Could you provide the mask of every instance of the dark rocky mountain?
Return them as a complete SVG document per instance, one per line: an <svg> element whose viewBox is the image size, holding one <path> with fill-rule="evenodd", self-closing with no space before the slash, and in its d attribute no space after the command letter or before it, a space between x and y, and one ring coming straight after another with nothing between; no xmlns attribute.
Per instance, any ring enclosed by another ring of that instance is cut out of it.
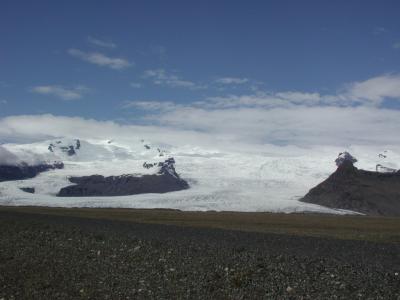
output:
<svg viewBox="0 0 400 300"><path fill-rule="evenodd" d="M129 175L113 176L105 177L101 175L95 175L79 177L73 177L69 178L70 182L77 184L62 188L57 195L63 197L99 196L119 196L140 194L147 193L163 193L182 190L189 188L189 186L187 182L179 177L175 170L174 165L175 161L172 157L164 162L158 163L160 168L157 174L139 176Z"/></svg>
<svg viewBox="0 0 400 300"><path fill-rule="evenodd" d="M25 163L14 165L0 165L0 182L7 181L20 180L32 178L38 174L45 171L64 168L64 164L61 162L57 162L52 164L47 164L29 165Z"/></svg>
<svg viewBox="0 0 400 300"><path fill-rule="evenodd" d="M400 216L400 171L385 173L360 170L354 166L351 159L342 161L336 171L327 179L310 190L300 201L321 205L326 207L350 210L373 216Z"/></svg>

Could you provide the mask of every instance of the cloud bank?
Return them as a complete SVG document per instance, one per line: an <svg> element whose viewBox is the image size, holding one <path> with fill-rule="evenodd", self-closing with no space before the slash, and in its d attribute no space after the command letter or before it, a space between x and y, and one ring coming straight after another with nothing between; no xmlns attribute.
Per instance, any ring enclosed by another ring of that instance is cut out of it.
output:
<svg viewBox="0 0 400 300"><path fill-rule="evenodd" d="M342 146L355 145L399 145L400 141L396 138L400 129L400 111L374 108L370 107L352 107L348 108L334 107L297 107L293 108L259 109L252 108L207 110L199 108L181 108L160 114L145 116L152 125L144 126L119 124L115 122L105 122L88 119L48 115L26 116L12 116L0 119L0 139L4 142L26 142L63 136L88 139L93 138L130 140L143 138L151 141L175 145L192 145L231 149L258 146L265 144L307 146L328 145Z"/></svg>
<svg viewBox="0 0 400 300"><path fill-rule="evenodd" d="M276 92L258 92L248 95L234 95L222 97L211 97L201 101L184 104L171 101L125 101L121 107L122 110L141 110L140 123L149 125L137 125L138 116L133 117L131 126L110 121L106 122L78 117L69 117L49 115L33 115L11 116L0 119L0 142L14 141L25 142L63 136L74 138L94 138L130 140L143 138L151 141L175 145L191 145L235 149L260 149L260 146L269 144L299 146L303 147L323 145L339 146L360 145L400 145L400 141L397 137L400 130L400 110L385 108L382 104L387 98L400 102L400 76L388 74L376 77L363 81L351 83L337 93L326 95L314 92L309 93L292 91Z"/></svg>

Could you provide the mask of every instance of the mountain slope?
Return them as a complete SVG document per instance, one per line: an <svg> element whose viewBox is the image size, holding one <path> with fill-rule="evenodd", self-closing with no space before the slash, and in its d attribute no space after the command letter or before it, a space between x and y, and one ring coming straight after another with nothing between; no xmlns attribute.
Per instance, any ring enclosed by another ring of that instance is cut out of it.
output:
<svg viewBox="0 0 400 300"><path fill-rule="evenodd" d="M381 173L356 169L350 161L345 161L339 166L335 172L324 181L313 188L301 199L301 201L325 206L332 208L337 208L355 211L369 215L380 216L400 216L400 171L389 173Z"/></svg>

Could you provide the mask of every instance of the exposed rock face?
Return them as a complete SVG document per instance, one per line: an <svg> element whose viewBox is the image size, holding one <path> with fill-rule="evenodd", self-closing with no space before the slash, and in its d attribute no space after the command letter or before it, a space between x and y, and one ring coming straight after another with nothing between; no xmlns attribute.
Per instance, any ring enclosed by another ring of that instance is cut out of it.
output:
<svg viewBox="0 0 400 300"><path fill-rule="evenodd" d="M35 177L38 174L45 171L56 169L60 169L64 168L64 164L62 162L58 162L53 164L43 164L35 165L31 166L24 163L17 165L0 165L0 182L4 181L21 180Z"/></svg>
<svg viewBox="0 0 400 300"><path fill-rule="evenodd" d="M383 173L361 170L357 169L349 160L345 160L330 177L309 191L300 201L316 204L333 208L352 210L369 215L378 216L400 216L400 172L387 173Z"/></svg>
<svg viewBox="0 0 400 300"><path fill-rule="evenodd" d="M174 176L177 177L178 177L178 175L175 170L174 166L175 162L174 158L170 157L172 158L169 158L163 162L158 162L152 163L144 162L143 167L143 168L148 169L155 167L159 167L160 168L158 172L160 174L169 173Z"/></svg>
<svg viewBox="0 0 400 300"><path fill-rule="evenodd" d="M143 168L148 169L152 168L158 164L156 163L149 163L145 162L143 165Z"/></svg>
<svg viewBox="0 0 400 300"><path fill-rule="evenodd" d="M35 193L35 188L31 187L21 187L20 189L25 192L33 194Z"/></svg>
<svg viewBox="0 0 400 300"><path fill-rule="evenodd" d="M57 196L68 197L95 196L119 196L140 194L147 193L164 193L173 191L177 191L189 188L189 186L187 182L179 177L174 168L174 158L167 160L159 165L160 169L158 173L153 175L145 175L141 176L127 175L105 177L100 175L95 175L79 177L73 177L69 178L70 182L77 184L75 185L68 186L61 189Z"/></svg>

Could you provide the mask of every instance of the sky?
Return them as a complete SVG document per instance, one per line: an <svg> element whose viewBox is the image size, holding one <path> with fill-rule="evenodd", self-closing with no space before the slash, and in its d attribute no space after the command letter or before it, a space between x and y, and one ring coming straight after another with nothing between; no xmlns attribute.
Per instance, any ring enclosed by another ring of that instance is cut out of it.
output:
<svg viewBox="0 0 400 300"><path fill-rule="evenodd" d="M150 136L165 141L199 143L214 140L223 143L295 145L324 145L375 144L399 144L400 116L400 1L339 1L312 0L298 1L37 1L2 0L0 6L0 142L33 140L45 137L68 135L117 135L124 132Z"/></svg>

